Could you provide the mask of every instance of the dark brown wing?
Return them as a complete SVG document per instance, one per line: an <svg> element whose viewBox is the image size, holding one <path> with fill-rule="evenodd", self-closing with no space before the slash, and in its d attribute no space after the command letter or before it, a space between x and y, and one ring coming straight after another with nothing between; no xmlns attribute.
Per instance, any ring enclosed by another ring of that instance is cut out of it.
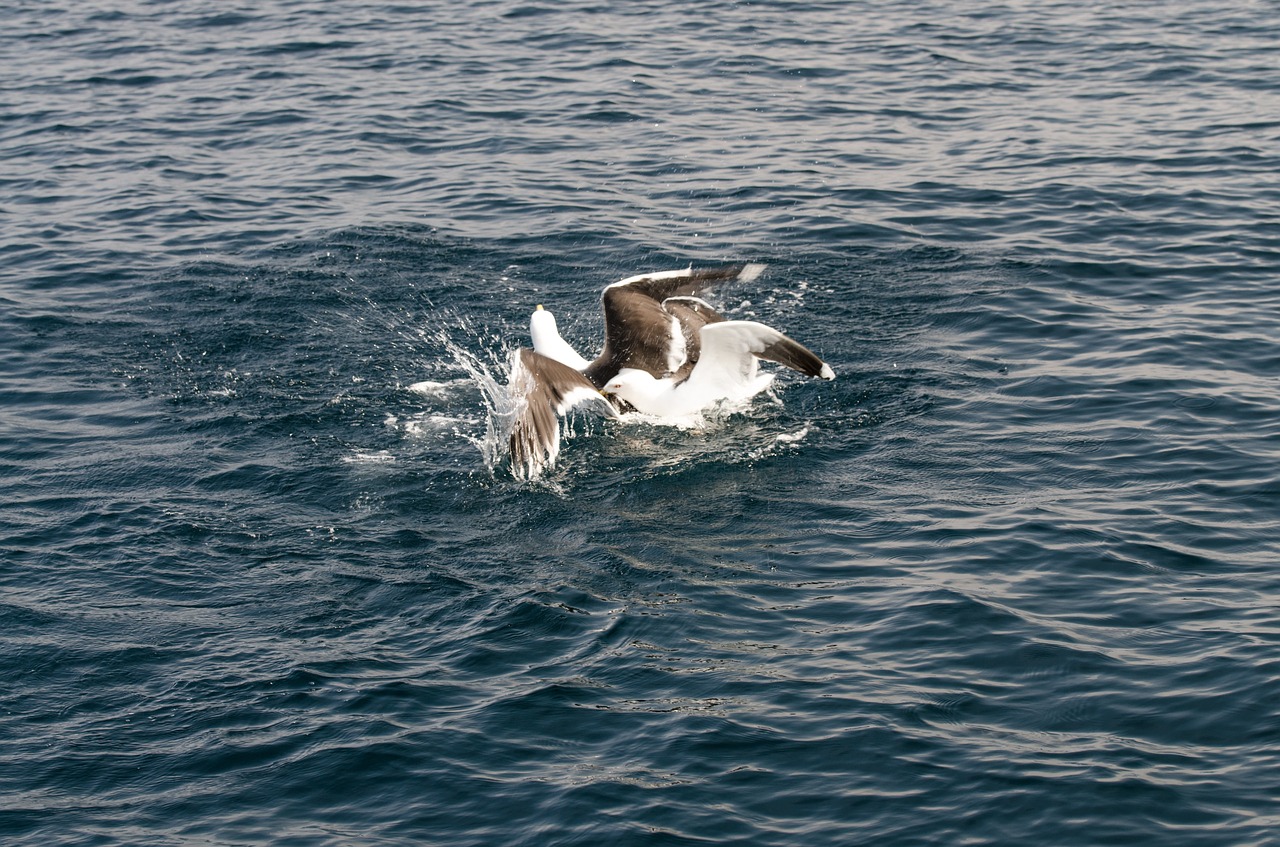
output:
<svg viewBox="0 0 1280 847"><path fill-rule="evenodd" d="M672 367L692 358L685 355L677 356L679 363L674 362L671 353L672 344L678 333L687 336L678 316L664 308L664 301L697 297L721 283L740 279L753 280L764 267L758 264L739 263L715 268L660 273L629 278L606 288L602 296L605 324L605 343L601 354L584 373L596 386L603 386L623 367L639 368L661 378L672 372Z"/></svg>
<svg viewBox="0 0 1280 847"><path fill-rule="evenodd" d="M635 276L609 286L604 293L625 289L642 294L659 303L673 297L700 297L719 284L740 279L749 282L763 270L765 266L755 263L736 263L712 268L690 269Z"/></svg>
<svg viewBox="0 0 1280 847"><path fill-rule="evenodd" d="M820 377L827 380L834 379L834 373L830 367L804 345L784 335L779 339L765 346L763 350L754 353L758 358L778 363L810 377Z"/></svg>
<svg viewBox="0 0 1280 847"><path fill-rule="evenodd" d="M510 433L509 442L513 474L531 480L553 465L559 453L560 417L581 403L595 403L605 415L615 416L616 412L608 400L579 372L557 361L528 349L521 349L513 363L509 389L517 403L518 412Z"/></svg>

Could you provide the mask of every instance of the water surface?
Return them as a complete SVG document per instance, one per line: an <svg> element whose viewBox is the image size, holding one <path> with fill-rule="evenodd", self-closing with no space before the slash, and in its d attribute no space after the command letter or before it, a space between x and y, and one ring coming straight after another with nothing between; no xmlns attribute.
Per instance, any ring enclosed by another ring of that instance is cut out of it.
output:
<svg viewBox="0 0 1280 847"><path fill-rule="evenodd" d="M174 2L8 4L0 49L0 635L0 833L13 845L556 845L1275 844L1279 727L1280 228L1278 11L1267 3L1076 4L880 3L478 3L450 6L290 2L208 5ZM782 376L774 394L697 432L576 417L557 469L535 485L512 480L485 399L540 302L582 350L599 344L599 288L636 272L737 260L763 261L766 275L718 298L728 315L765 321L804 341L837 369L833 384Z"/></svg>

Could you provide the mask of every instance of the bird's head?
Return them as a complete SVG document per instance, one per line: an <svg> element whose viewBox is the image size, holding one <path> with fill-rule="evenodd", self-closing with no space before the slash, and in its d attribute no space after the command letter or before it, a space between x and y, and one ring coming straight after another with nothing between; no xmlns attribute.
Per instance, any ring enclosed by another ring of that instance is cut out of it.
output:
<svg viewBox="0 0 1280 847"><path fill-rule="evenodd" d="M638 399L642 399L652 393L656 387L657 381L655 377L643 370L627 368L622 370L605 384L601 390L605 395L619 398L632 404Z"/></svg>

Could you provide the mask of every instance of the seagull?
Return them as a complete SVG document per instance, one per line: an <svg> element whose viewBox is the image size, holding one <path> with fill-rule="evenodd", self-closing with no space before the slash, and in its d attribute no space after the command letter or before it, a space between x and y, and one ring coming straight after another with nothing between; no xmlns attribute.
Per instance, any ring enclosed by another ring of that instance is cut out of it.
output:
<svg viewBox="0 0 1280 847"><path fill-rule="evenodd" d="M585 359L561 337L554 315L539 304L530 317L532 349L522 348L514 355L509 387L517 409L509 440L513 474L532 480L554 464L560 452L560 418L579 407L590 406L609 418L631 411L661 419L685 419L722 402L741 403L769 387L773 374L759 374L758 359L773 361L809 376L834 379L832 368L804 346L775 329L754 321L727 320L700 296L722 282L755 280L765 267L759 263L741 263L713 268L672 270L633 276L607 286L601 296L605 325L605 343L595 360Z"/></svg>

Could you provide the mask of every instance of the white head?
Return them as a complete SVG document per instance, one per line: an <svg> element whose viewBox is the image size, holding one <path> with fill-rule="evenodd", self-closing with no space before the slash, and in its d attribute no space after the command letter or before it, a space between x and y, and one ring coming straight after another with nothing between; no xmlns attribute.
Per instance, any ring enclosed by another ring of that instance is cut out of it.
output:
<svg viewBox="0 0 1280 847"><path fill-rule="evenodd" d="M601 389L603 393L615 395L643 412L653 406L653 398L661 392L662 386L656 378L646 371L633 368L623 368Z"/></svg>
<svg viewBox="0 0 1280 847"><path fill-rule="evenodd" d="M562 342L555 317L551 312L546 310L539 304L531 315L530 322L530 333L533 344L535 350L552 345L557 342Z"/></svg>
<svg viewBox="0 0 1280 847"><path fill-rule="evenodd" d="M530 334L534 350L539 353L580 371L586 369L590 363L578 354L560 335L555 317L539 304L530 319Z"/></svg>

